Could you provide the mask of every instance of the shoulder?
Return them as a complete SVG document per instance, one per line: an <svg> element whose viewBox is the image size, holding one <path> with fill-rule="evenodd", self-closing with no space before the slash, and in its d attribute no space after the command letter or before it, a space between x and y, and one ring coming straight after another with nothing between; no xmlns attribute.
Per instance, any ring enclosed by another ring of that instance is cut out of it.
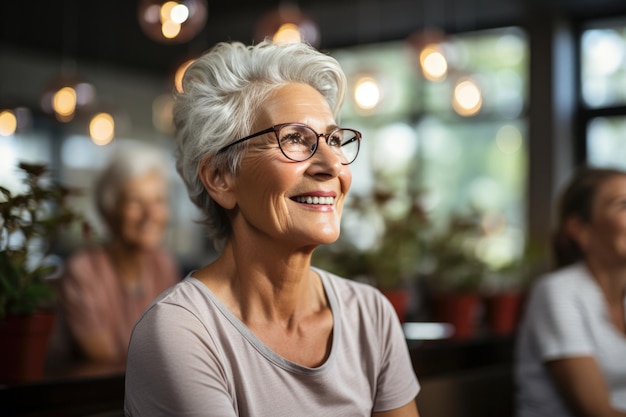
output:
<svg viewBox="0 0 626 417"><path fill-rule="evenodd" d="M178 314L196 316L206 315L207 305L210 304L210 299L198 286L193 283L194 279L188 277L183 280L168 288L161 293L155 298L145 311L140 320L144 320L144 316L154 316L157 312L165 310L174 314Z"/></svg>
<svg viewBox="0 0 626 417"><path fill-rule="evenodd" d="M181 342L190 343L213 344L212 339L221 337L218 334L223 326L219 311L215 306L207 292L200 288L203 284L199 283L192 278L187 278L167 289L154 299L135 323L133 334L134 343L144 338L148 340L158 340L168 345L170 349L179 349Z"/></svg>
<svg viewBox="0 0 626 417"><path fill-rule="evenodd" d="M97 266L106 263L110 263L103 247L95 246L93 247L86 248L75 252L69 256L65 264L66 275L75 276L90 275L96 272L101 272L101 268Z"/></svg>
<svg viewBox="0 0 626 417"><path fill-rule="evenodd" d="M568 266L540 277L530 292L527 311L532 315L536 316L537 320L543 320L548 316L565 318L580 314L582 306L589 306L599 304L601 295L590 274L583 263Z"/></svg>
<svg viewBox="0 0 626 417"><path fill-rule="evenodd" d="M534 292L549 294L555 296L561 296L564 294L574 294L588 291L590 285L592 285L592 280L586 267L581 263L577 263L544 275L536 282Z"/></svg>

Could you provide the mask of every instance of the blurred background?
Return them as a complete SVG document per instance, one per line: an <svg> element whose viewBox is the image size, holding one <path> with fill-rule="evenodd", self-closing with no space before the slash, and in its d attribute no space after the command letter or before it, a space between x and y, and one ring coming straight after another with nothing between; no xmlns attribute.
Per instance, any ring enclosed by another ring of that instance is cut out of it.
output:
<svg viewBox="0 0 626 417"><path fill-rule="evenodd" d="M156 0L89 2L76 0L34 1L2 1L0 33L0 185L19 188L15 167L18 161L45 162L63 183L87 189L107 156L120 144L139 140L172 151L171 94L186 63L219 41L239 40L250 44L271 35L281 42L305 40L340 60L349 78L349 91L340 124L363 131L363 151L353 166L354 182L339 243L319 251L316 262L350 277L360 277L385 288L410 285L416 276L431 275L442 263L453 264L454 252L443 262L443 252L458 250L437 244L463 235L463 257L479 262L479 271L464 266L446 276L481 275L481 286L503 286L504 272L531 259L534 265L542 265L550 231L553 197L575 166L584 163L626 166L626 3L619 0L385 0L323 0L290 2L249 0L190 0L170 2ZM172 159L173 221L168 243L187 271L209 260L214 252L195 221L198 215L174 169ZM56 251L61 258L83 243L80 232L70 230ZM97 219L86 195L75 202L97 227Z"/></svg>
<svg viewBox="0 0 626 417"><path fill-rule="evenodd" d="M0 12L0 186L17 192L22 185L16 167L19 161L48 164L55 179L86 192L72 202L95 227L97 240L103 231L91 203L90 186L110 154L123 145L139 141L172 153L171 96L187 63L219 41L238 40L249 44L271 36L278 42L307 41L340 61L348 77L349 89L340 124L363 132L362 152L353 165L353 187L345 207L340 241L316 251L315 263L341 275L375 284L392 300L404 325L414 367L424 390L417 399L423 416L483 417L512 415L514 389L511 376L513 336L525 289L539 273L549 267L549 243L556 194L577 166L585 164L626 168L626 1L614 0L304 0L288 2L261 0L114 0L94 2L75 0L2 0ZM86 410L120 410L123 394L123 374L107 379L78 379L62 393L52 378L48 389L59 398L22 387L1 391L19 409L41 409L43 414L18 413L13 415L87 415ZM196 222L199 213L189 200L170 157L172 222L166 243L187 272L213 259L215 251ZM85 243L80 228L64 230L53 251L58 262ZM458 318L447 315L434 300L443 293L463 295L467 307ZM455 332L428 334L414 322L430 321L450 323ZM496 310L498 294L515 302L508 310ZM82 412L53 414L51 402Z"/></svg>

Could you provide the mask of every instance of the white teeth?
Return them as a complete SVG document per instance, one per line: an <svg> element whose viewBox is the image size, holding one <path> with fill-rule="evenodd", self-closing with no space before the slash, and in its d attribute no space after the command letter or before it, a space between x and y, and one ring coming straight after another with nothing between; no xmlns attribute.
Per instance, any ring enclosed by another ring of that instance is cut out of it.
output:
<svg viewBox="0 0 626 417"><path fill-rule="evenodd" d="M297 196L299 197L295 197L295 201L299 202L299 203L323 205L332 205L334 202L334 197L328 197L306 196Z"/></svg>

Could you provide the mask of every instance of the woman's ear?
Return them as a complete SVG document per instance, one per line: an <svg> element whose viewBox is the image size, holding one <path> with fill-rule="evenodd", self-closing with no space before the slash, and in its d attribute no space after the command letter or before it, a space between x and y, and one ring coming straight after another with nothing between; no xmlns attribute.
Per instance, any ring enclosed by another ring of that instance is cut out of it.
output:
<svg viewBox="0 0 626 417"><path fill-rule="evenodd" d="M221 207L228 210L234 208L236 205L236 197L234 191L234 183L232 175L223 173L218 169L207 163L202 163L198 173L201 181L209 194Z"/></svg>
<svg viewBox="0 0 626 417"><path fill-rule="evenodd" d="M589 225L585 221L580 218L576 216L572 216L566 219L565 226L565 231L568 236L577 243L580 248L585 251L588 246L590 235L589 231L590 229Z"/></svg>

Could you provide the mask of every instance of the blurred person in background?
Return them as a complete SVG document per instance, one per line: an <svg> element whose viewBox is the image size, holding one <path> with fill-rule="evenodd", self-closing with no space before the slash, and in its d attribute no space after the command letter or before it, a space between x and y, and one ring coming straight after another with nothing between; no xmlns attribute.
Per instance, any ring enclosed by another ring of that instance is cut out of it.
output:
<svg viewBox="0 0 626 417"><path fill-rule="evenodd" d="M374 287L343 278L310 265L316 247L334 242L339 236L343 205L352 180L350 165L357 157L362 136L355 130L341 127L336 120L346 87L346 77L336 60L303 43L280 46L266 41L250 47L239 43L220 43L194 62L185 72L182 94L177 95L174 115L177 132L177 167L195 204L203 211L208 232L220 254L216 260L196 270L152 304L136 324L131 339L126 370L125 414L134 417L184 416L359 416L418 417L415 399L419 389L400 322L390 302Z"/></svg>
<svg viewBox="0 0 626 417"><path fill-rule="evenodd" d="M170 217L168 194L167 161L161 152L150 147L136 146L118 150L96 179L93 191L96 208L108 233L103 242L82 249L71 255L66 264L65 273L60 282L60 299L62 316L79 351L87 360L124 364L132 327L143 311L157 295L180 280L182 273L175 259L163 246L164 240Z"/></svg>
<svg viewBox="0 0 626 417"><path fill-rule="evenodd" d="M516 351L517 417L559 417L626 416L626 321L625 314L626 292L626 172L613 169L582 167L573 177L561 196L558 208L558 225L554 238L553 246L557 269L541 278L535 283L525 307L525 314L518 330Z"/></svg>

